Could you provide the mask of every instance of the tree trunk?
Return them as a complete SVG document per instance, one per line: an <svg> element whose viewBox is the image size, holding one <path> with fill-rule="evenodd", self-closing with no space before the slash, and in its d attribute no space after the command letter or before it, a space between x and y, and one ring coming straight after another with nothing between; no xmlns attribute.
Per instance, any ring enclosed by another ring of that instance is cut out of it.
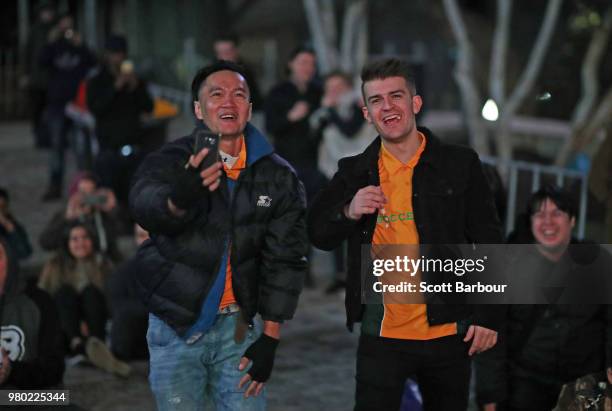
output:
<svg viewBox="0 0 612 411"><path fill-rule="evenodd" d="M480 108L482 105L482 99L475 80L475 75L473 67L473 47L468 37L467 31L458 6L455 0L444 0L443 5L453 33L455 37L459 51L458 56L458 60L454 72L454 76L460 90L461 98L469 134L470 145L481 155L489 155L490 151L488 145L486 128L480 115Z"/></svg>

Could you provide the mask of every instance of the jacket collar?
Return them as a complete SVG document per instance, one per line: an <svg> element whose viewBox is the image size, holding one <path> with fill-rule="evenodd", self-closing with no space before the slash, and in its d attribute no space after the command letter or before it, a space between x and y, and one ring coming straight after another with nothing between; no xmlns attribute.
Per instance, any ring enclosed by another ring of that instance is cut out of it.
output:
<svg viewBox="0 0 612 411"><path fill-rule="evenodd" d="M430 130L424 127L418 127L417 129L425 135L427 143L423 152L420 157L418 166L425 163L434 167L438 167L439 150L441 142ZM378 165L378 158L381 147L381 137L379 135L364 151L357 166L359 170L363 171L377 169Z"/></svg>
<svg viewBox="0 0 612 411"><path fill-rule="evenodd" d="M247 123L244 132L247 156L246 159L246 163L247 167L251 165L260 159L274 152L273 148L264 135L254 126L250 123ZM196 125L196 129L200 129L200 128L208 130L208 127L201 121L197 121Z"/></svg>

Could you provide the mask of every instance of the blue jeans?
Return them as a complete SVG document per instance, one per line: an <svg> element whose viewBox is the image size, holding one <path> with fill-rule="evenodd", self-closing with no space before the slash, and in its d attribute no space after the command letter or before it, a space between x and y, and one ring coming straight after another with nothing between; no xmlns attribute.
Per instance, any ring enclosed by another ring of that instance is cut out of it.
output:
<svg viewBox="0 0 612 411"><path fill-rule="evenodd" d="M238 345L234 340L236 322L241 312L217 315L214 325L199 339L192 344L188 344L176 334L174 330L153 314L149 314L149 324L147 339L150 355L150 369L149 382L159 410L201 410L212 401L217 411L256 411L265 409L265 391L256 397L243 398L248 384L239 389L237 384L246 372L237 370L240 360L245 351L261 334L261 327L257 322L255 327L248 329L244 341Z"/></svg>

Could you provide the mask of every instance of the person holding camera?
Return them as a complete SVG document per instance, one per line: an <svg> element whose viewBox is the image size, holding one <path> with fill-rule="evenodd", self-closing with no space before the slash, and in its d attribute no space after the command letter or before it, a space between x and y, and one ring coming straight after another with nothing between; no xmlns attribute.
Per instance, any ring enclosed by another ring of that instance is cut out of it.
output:
<svg viewBox="0 0 612 411"><path fill-rule="evenodd" d="M60 325L65 338L65 343L71 355L85 354L94 365L109 372L126 377L130 372L130 367L114 357L104 342L106 337L106 322L108 318L106 299L104 294L106 277L111 270L112 264L98 253L97 245L91 229L87 224L75 221L65 227L62 237L62 246L44 266L37 285L50 294L58 304Z"/></svg>
<svg viewBox="0 0 612 411"><path fill-rule="evenodd" d="M241 67L232 62L220 61L198 70L192 82L192 95L195 115L202 122L191 135L167 144L145 159L135 178L130 194L131 209L136 221L152 235L139 249L137 279L140 294L150 313L147 337L150 355L150 383L159 410L185 410L202 409L207 401L213 401L217 410L261 410L265 408L264 386L271 374L280 335L280 323L293 317L306 272L308 243L305 226L306 201L303 186L291 166L275 153L263 135L248 122L251 116L250 90ZM261 314L263 325L254 317Z"/></svg>
<svg viewBox="0 0 612 411"><path fill-rule="evenodd" d="M140 147L143 132L140 116L153 111L153 100L148 91L145 82L139 78L131 61L127 59L128 44L124 37L117 35L110 35L106 42L105 49L105 63L99 66L87 83L87 104L96 119L96 133L100 147L95 163L95 169L100 178L101 185L112 188L121 204L126 206L129 189L129 182L142 158Z"/></svg>
<svg viewBox="0 0 612 411"><path fill-rule="evenodd" d="M50 43L43 48L40 55L39 64L48 71L49 77L45 118L51 142L50 164L50 179L48 188L43 196L43 201L49 201L61 198L64 174L64 150L67 145L66 137L71 123L64 113L67 103L74 99L80 83L96 63L95 57L83 43L80 34L74 30L74 22L72 16L65 15L59 18L57 25L50 33ZM85 153L76 153L79 157Z"/></svg>
<svg viewBox="0 0 612 411"><path fill-rule="evenodd" d="M117 242L118 229L120 224L117 212L117 200L112 190L99 187L97 176L89 172L82 172L75 180L74 191L70 196L65 210L59 211L53 216L41 234L39 240L41 247L46 250L53 251L61 248L61 238L65 227L75 221L86 223L94 228L95 239L102 253L116 263L120 261L122 256L118 249Z"/></svg>

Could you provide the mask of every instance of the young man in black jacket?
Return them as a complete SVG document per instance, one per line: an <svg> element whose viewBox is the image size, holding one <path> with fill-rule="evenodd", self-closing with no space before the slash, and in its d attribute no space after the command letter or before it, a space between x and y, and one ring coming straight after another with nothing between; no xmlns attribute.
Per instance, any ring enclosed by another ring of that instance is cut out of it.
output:
<svg viewBox="0 0 612 411"><path fill-rule="evenodd" d="M535 246L518 246L518 256L510 265L514 275L521 275L532 280L528 283L536 286L522 290L520 298L539 289L538 284L554 284L557 279L569 277L570 281L557 302L548 304L508 304L505 324L500 334L500 344L476 359L476 389L479 403L484 406L484 411L536 411L554 409L563 385L590 374L597 374L612 383L612 305L602 303L610 301L610 272L612 257L597 244L572 242L572 231L575 224L576 208L569 194L556 186L546 185L530 197L527 211ZM583 396L592 396L586 389ZM603 376L607 369L607 377Z"/></svg>
<svg viewBox="0 0 612 411"><path fill-rule="evenodd" d="M305 225L305 196L303 187L292 168L275 153L260 132L248 123L251 112L248 86L240 67L230 62L220 61L201 69L194 78L192 88L195 115L206 128L219 135L218 153L222 160L202 170L200 165L206 156L218 154L205 148L194 154L194 135L170 143L147 157L137 173L130 195L131 209L136 220L152 236L140 248L138 256L140 267L137 282L150 313L147 339L151 358L150 382L159 409L201 409L206 399L213 401L218 409L245 410L263 409L266 404L261 391L270 374L280 335L280 323L293 317L307 265L305 257L308 247ZM263 320L263 334L254 318L258 312Z"/></svg>
<svg viewBox="0 0 612 411"><path fill-rule="evenodd" d="M1 349L0 382L0 389L40 389L56 387L61 383L65 367L64 360L63 339L60 329L57 308L49 295L34 285L27 285L19 279L17 258L7 242L0 236L0 345Z"/></svg>
<svg viewBox="0 0 612 411"><path fill-rule="evenodd" d="M367 65L362 72L362 91L366 105L363 109L365 118L374 125L380 136L362 154L340 160L339 169L327 188L316 197L309 212L308 227L311 240L318 248L332 250L348 237L349 248L346 302L347 324L351 330L355 322L362 322L357 359L356 410L399 410L405 379L416 375L422 395L425 410L461 410L467 408L471 355L488 349L496 344L498 323L494 309L457 304L436 304L426 298L423 304L363 304L367 290L362 286L361 269L362 244L368 249L389 244L433 244L500 243L502 236L492 196L476 154L472 149L441 143L428 129L416 127L415 117L422 105L421 97L417 95L410 69L405 62L395 59L386 59Z"/></svg>

